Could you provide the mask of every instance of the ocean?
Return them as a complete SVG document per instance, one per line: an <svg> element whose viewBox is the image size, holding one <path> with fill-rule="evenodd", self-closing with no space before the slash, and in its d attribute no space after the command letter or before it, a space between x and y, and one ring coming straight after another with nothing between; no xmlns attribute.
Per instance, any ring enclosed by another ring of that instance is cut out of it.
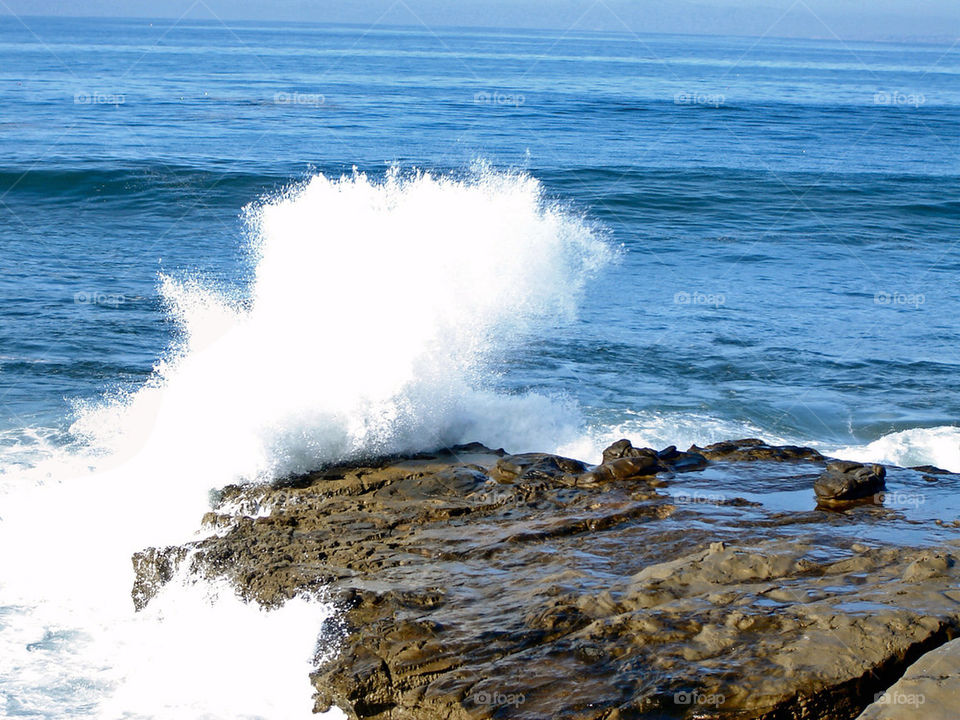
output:
<svg viewBox="0 0 960 720"><path fill-rule="evenodd" d="M478 441L513 451L554 451L596 462L603 447L621 436L654 448L745 437L807 445L849 459L960 470L960 287L960 82L960 48L934 45L569 32L0 17L0 715L27 718L135 717L310 718L309 668L319 653L308 633L334 611L328 603L303 598L271 613L243 604L229 589L182 582L137 615L130 600L131 552L190 538L216 489L228 483L264 481L343 460Z"/></svg>

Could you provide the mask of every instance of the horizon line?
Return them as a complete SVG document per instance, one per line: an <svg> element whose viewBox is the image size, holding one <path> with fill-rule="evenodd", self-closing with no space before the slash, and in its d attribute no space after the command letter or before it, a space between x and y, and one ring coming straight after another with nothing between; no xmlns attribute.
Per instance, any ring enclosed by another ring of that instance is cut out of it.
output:
<svg viewBox="0 0 960 720"><path fill-rule="evenodd" d="M370 31L380 28L428 31L441 30L465 30L495 32L535 32L567 35L574 33L589 35L626 36L692 37L697 38L731 38L761 40L778 40L824 42L839 44L855 43L860 44L900 45L913 43L949 46L960 44L960 38L951 35L891 37L884 39L851 39L834 36L723 34L696 32L671 32L653 31L568 29L548 27L522 26L426 24L414 25L333 21L238 18L224 19L218 17L196 18L165 16L84 15L60 14L33 15L14 13L0 6L0 18L11 18L19 20L113 20L143 22L167 22L174 26L184 23L207 23L228 28L234 23L251 24L299 25L358 28Z"/></svg>

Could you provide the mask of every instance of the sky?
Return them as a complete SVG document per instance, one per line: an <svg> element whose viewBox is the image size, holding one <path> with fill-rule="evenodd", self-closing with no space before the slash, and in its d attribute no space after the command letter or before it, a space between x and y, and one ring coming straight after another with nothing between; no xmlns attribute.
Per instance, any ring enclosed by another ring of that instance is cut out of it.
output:
<svg viewBox="0 0 960 720"><path fill-rule="evenodd" d="M171 18L237 20L262 20L397 25L459 26L629 31L640 33L678 33L823 38L839 38L845 40L922 40L952 43L960 37L960 0L0 0L0 14Z"/></svg>

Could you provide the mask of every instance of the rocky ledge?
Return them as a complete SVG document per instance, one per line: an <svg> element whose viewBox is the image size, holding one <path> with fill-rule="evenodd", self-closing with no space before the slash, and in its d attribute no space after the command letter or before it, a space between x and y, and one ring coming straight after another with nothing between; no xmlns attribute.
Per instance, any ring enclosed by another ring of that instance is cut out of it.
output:
<svg viewBox="0 0 960 720"><path fill-rule="evenodd" d="M135 556L134 604L140 609L174 577L227 578L242 597L271 608L303 593L330 599L342 609L319 642L339 649L312 674L318 711L337 705L352 718L429 720L471 718L572 718L616 720L630 718L844 719L886 717L883 698L911 697L917 717L960 716L956 687L960 652L943 652L918 670L926 705L918 704L908 669L960 633L960 528L957 520L960 477L932 468L909 469L833 461L808 448L770 446L753 439L682 450L637 448L625 439L608 448L599 467L551 454L511 455L474 444L434 453L330 468L267 486L228 487L218 494L215 509L204 518L208 537L183 546L145 550Z"/></svg>

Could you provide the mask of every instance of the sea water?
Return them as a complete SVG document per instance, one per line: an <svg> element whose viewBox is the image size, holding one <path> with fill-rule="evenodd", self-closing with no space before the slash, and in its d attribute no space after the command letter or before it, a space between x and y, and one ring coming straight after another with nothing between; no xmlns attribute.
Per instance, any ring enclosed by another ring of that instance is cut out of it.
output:
<svg viewBox="0 0 960 720"><path fill-rule="evenodd" d="M764 39L204 22L0 18L0 714L14 717L310 718L312 666L336 649L316 645L321 624L334 611L323 597L303 597L270 612L242 603L229 588L177 578L140 614L130 601L133 551L195 539L212 491L230 482L259 482L341 460L476 441L517 451L557 451L596 462L605 443L627 436L639 445L685 445L746 436L810 445L851 459L960 468L959 341L960 57L950 47Z"/></svg>

